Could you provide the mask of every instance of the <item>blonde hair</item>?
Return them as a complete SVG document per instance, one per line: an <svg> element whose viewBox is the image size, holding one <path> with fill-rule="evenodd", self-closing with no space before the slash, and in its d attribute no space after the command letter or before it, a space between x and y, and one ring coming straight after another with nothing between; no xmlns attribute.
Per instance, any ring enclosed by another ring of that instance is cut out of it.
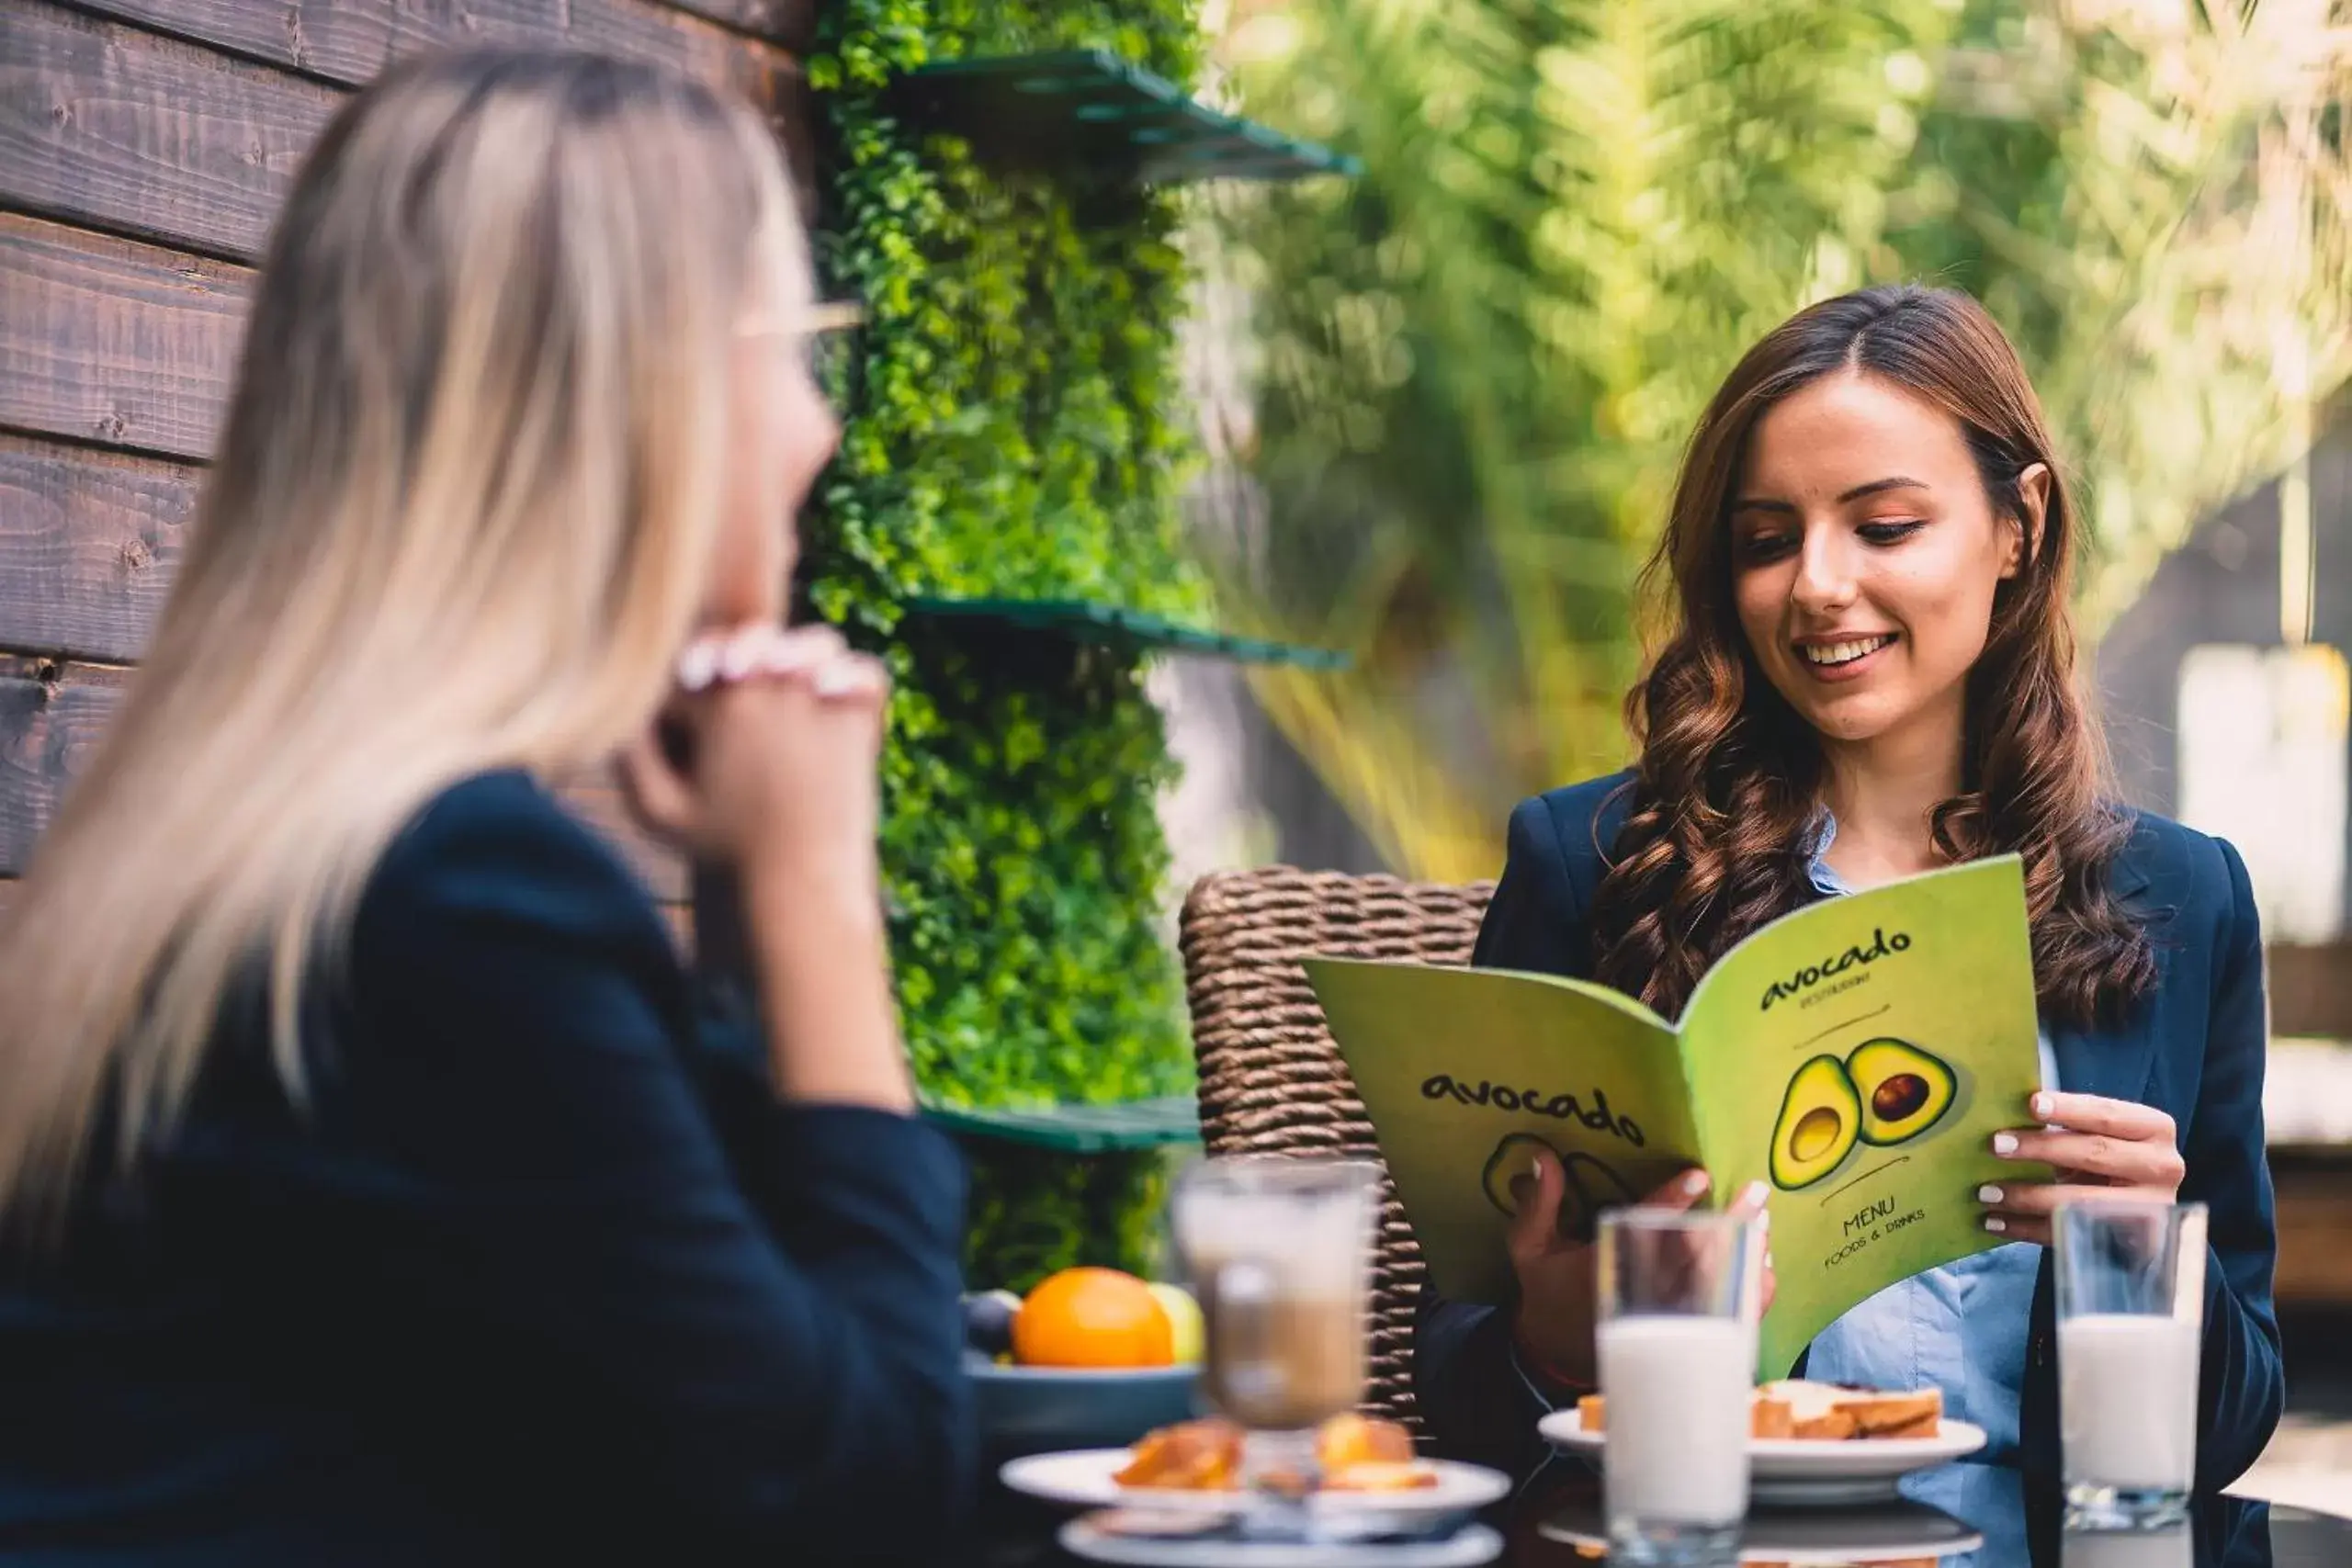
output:
<svg viewBox="0 0 2352 1568"><path fill-rule="evenodd" d="M277 227L251 319L240 377L180 576L131 695L42 843L0 935L0 1216L60 1211L110 1117L126 1163L183 1108L231 992L266 972L274 1062L293 1096L302 1089L297 1010L306 986L331 969L369 873L392 838L433 795L468 773L508 766L550 774L600 763L652 719L701 608L718 537L735 327L764 266L790 311L808 305L805 243L772 136L749 109L695 82L647 65L575 55L486 51L417 61L390 72L341 111L312 153Z"/></svg>

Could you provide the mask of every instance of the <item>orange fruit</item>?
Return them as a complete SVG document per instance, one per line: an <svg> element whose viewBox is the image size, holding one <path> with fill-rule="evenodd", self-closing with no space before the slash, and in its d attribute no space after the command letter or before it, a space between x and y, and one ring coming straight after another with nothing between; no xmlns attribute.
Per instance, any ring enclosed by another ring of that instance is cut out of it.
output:
<svg viewBox="0 0 2352 1568"><path fill-rule="evenodd" d="M1079 1368L1134 1368L1168 1366L1173 1362L1173 1328L1166 1311L1148 1285L1128 1273L1099 1267L1077 1267L1051 1275L1028 1292L1012 1325L1012 1340L1016 1361L1028 1366Z"/></svg>

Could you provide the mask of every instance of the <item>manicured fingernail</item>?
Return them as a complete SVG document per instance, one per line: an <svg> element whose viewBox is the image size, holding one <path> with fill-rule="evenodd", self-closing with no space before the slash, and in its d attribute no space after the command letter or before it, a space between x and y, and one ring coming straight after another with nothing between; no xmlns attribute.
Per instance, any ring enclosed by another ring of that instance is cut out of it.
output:
<svg viewBox="0 0 2352 1568"><path fill-rule="evenodd" d="M2030 1109L2036 1117L2046 1118L2052 1114L2053 1104L2052 1099L2048 1093L2038 1093L2030 1098Z"/></svg>
<svg viewBox="0 0 2352 1568"><path fill-rule="evenodd" d="M1995 1134L1991 1142L1992 1152L1998 1156L2011 1156L2017 1153L2018 1146L2018 1142L2015 1135L2004 1133Z"/></svg>
<svg viewBox="0 0 2352 1568"><path fill-rule="evenodd" d="M1773 1256L1768 1247L1764 1258L1764 1268L1769 1272L1776 1272Z"/></svg>
<svg viewBox="0 0 2352 1568"><path fill-rule="evenodd" d="M1684 1176L1681 1182L1681 1189L1689 1196L1696 1197L1707 1190L1710 1179L1705 1171L1694 1169Z"/></svg>
<svg viewBox="0 0 2352 1568"><path fill-rule="evenodd" d="M763 649L749 638L738 638L729 642L719 657L718 671L730 681L741 681L753 673L760 666Z"/></svg>
<svg viewBox="0 0 2352 1568"><path fill-rule="evenodd" d="M1542 1172L1542 1163L1539 1157L1531 1157L1531 1162L1529 1169L1531 1177L1540 1182Z"/></svg>
<svg viewBox="0 0 2352 1568"><path fill-rule="evenodd" d="M1769 1187L1761 1180L1754 1180L1742 1189L1738 1202L1746 1206L1761 1206L1769 1198Z"/></svg>
<svg viewBox="0 0 2352 1568"><path fill-rule="evenodd" d="M2003 1201L2003 1190L2000 1186L1988 1184L1981 1186L1977 1190L1977 1195L1980 1201L1987 1204L2000 1204Z"/></svg>
<svg viewBox="0 0 2352 1568"><path fill-rule="evenodd" d="M1986 1232L1994 1234L2006 1234L2007 1227L2006 1220L1998 1216L1987 1216L1983 1223L1984 1228Z"/></svg>

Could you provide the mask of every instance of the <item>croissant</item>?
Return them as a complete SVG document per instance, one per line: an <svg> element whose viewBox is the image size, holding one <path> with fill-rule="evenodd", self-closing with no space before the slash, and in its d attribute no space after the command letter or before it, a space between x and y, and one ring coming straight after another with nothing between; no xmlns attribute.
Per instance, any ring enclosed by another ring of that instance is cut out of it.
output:
<svg viewBox="0 0 2352 1568"><path fill-rule="evenodd" d="M1240 1483L1243 1430L1229 1421L1213 1417L1184 1422L1149 1432L1131 1449L1127 1464L1113 1476L1122 1486L1193 1491L1232 1489ZM1416 1461L1411 1436L1400 1424L1350 1413L1327 1420L1317 1431L1316 1454L1326 1489L1361 1492L1406 1490L1435 1484L1435 1473Z"/></svg>

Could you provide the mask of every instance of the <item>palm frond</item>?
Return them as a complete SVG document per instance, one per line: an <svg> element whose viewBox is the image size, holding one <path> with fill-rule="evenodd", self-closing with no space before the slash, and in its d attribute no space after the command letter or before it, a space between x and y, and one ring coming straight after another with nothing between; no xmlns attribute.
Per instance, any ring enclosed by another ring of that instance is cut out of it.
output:
<svg viewBox="0 0 2352 1568"><path fill-rule="evenodd" d="M1231 614L1284 637L1344 638L1365 656L1351 675L1257 677L1266 710L1399 868L1432 875L1488 864L1510 798L1611 763L1623 753L1617 698L1636 669L1632 567L1661 522L1680 446L1702 402L1746 345L1806 299L1876 278L1921 275L1973 288L2018 339L2081 474L2098 549L2086 609L2109 615L2208 505L2278 464L2300 427L2295 411L2342 379L2352 358L2352 169L2346 160L2352 0L1293 0L1280 14L1281 50L1237 50L1231 81L1251 111L1357 154L1363 179L1219 196L1221 246L1252 279L1261 394L1248 463L1262 498L1263 526L1234 531L1219 569Z"/></svg>

